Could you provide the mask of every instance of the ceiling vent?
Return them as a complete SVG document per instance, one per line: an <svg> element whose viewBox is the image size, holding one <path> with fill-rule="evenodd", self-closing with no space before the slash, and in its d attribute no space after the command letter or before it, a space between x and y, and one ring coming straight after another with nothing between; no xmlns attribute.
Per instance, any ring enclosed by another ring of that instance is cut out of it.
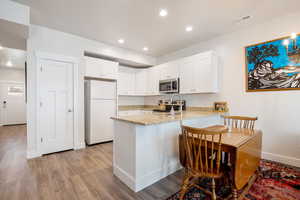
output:
<svg viewBox="0 0 300 200"><path fill-rule="evenodd" d="M249 15L246 16L244 16L236 20L235 19L235 23L241 23L245 21L247 21L253 17Z"/></svg>

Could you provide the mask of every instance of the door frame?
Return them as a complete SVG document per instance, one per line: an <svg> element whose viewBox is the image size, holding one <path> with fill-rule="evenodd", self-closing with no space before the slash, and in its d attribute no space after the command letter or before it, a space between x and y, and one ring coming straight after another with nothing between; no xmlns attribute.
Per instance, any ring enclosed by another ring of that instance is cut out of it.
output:
<svg viewBox="0 0 300 200"><path fill-rule="evenodd" d="M0 85L3 84L22 84L24 87L24 99L26 110L26 120L24 124L27 124L27 104L25 95L26 93L27 88L26 87L25 82L19 81L0 81ZM3 108L0 108L0 126L4 126L5 125L3 119Z"/></svg>
<svg viewBox="0 0 300 200"><path fill-rule="evenodd" d="M79 115L78 110L79 106L78 102L79 96L79 84L78 86L79 78L79 59L72 57L61 55L53 54L42 52L37 51L35 52L36 68L36 83L37 87L36 104L36 133L37 151L40 157L41 156L43 155L42 146L42 140L41 142L42 135L40 129L40 124L38 119L40 118L40 97L41 91L40 84L39 84L41 80L40 78L41 74L40 68L41 70L41 60L50 60L54 61L65 62L73 64L73 102L74 106L73 111L73 149L77 149L81 148L77 141L79 141L79 123L78 117Z"/></svg>

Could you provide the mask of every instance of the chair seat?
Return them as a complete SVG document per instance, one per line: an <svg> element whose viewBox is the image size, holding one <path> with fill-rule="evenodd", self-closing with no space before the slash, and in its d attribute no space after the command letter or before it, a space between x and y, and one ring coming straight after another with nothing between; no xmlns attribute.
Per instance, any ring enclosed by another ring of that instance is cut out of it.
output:
<svg viewBox="0 0 300 200"><path fill-rule="evenodd" d="M224 174L226 174L226 172L229 172L230 168L227 164L222 164L221 163L220 168L218 173L216 168L214 168L213 172L202 172L187 168L190 172L191 173L195 176L198 177L202 177L215 178L217 179L223 177Z"/></svg>

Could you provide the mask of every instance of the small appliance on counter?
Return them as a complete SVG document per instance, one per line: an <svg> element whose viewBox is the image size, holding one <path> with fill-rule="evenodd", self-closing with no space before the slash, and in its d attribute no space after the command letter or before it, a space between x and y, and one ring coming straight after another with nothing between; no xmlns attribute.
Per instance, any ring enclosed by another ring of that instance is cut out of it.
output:
<svg viewBox="0 0 300 200"><path fill-rule="evenodd" d="M159 109L155 109L152 111L157 112L170 112L173 106L174 111L180 111L180 107L182 106L182 110L186 110L186 101L184 100L178 100L170 102L172 101L170 100L159 100L158 106L159 104Z"/></svg>

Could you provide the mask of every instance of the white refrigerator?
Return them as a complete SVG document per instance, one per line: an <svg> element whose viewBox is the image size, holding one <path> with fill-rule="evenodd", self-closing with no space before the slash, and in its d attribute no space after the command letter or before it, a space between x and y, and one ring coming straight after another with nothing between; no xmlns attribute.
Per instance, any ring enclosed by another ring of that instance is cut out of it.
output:
<svg viewBox="0 0 300 200"><path fill-rule="evenodd" d="M108 81L90 80L86 80L85 83L85 140L88 145L105 142L112 141L114 133L113 121L110 117L116 116L117 110L117 91L116 81Z"/></svg>

